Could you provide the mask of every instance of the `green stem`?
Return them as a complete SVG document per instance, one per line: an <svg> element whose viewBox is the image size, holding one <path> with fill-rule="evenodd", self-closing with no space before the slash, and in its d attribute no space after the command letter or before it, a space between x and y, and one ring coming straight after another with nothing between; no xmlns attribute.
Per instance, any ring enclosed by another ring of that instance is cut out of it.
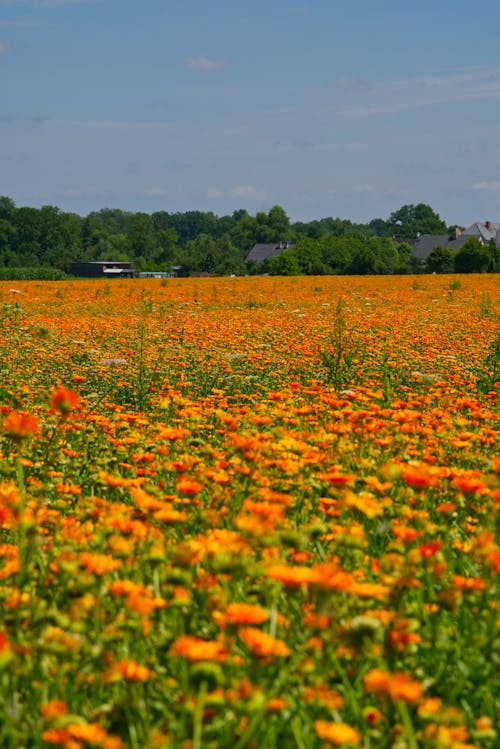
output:
<svg viewBox="0 0 500 749"><path fill-rule="evenodd" d="M192 749L201 749L202 745L203 719L203 713L207 691L207 682L203 681L200 686L197 703L194 714L193 742Z"/></svg>
<svg viewBox="0 0 500 749"><path fill-rule="evenodd" d="M27 553L26 530L25 516L26 510L26 490L24 473L24 469L21 460L21 455L19 449L16 459L16 477L20 500L19 525L18 536L19 558L19 579L21 588L25 575L26 557Z"/></svg>
<svg viewBox="0 0 500 749"><path fill-rule="evenodd" d="M401 700L398 700L397 705L398 710L403 723L404 729L405 734L408 741L409 749L418 749L418 745L416 737L412 720L407 706L405 702Z"/></svg>

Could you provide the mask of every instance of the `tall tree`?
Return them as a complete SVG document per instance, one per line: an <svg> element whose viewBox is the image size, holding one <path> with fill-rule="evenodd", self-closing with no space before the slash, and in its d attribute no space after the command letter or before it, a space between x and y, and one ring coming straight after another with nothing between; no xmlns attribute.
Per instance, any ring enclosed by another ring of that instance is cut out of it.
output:
<svg viewBox="0 0 500 749"><path fill-rule="evenodd" d="M388 220L387 225L392 235L398 238L414 238L419 234L444 234L448 231L446 224L430 206L422 203L415 205L411 204L402 206L399 210L392 212Z"/></svg>

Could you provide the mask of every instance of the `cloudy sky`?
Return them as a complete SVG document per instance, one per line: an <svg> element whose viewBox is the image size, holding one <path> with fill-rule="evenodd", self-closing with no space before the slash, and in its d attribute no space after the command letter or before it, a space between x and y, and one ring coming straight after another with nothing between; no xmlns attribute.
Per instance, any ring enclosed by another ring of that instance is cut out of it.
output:
<svg viewBox="0 0 500 749"><path fill-rule="evenodd" d="M294 221L333 216L363 222L388 215L406 203L429 203L449 224L500 218L500 2L494 0L189 0L0 0L0 195L10 196L18 206L51 204L84 215L105 206L145 212L207 210L223 215L244 207L251 213L280 204Z"/></svg>

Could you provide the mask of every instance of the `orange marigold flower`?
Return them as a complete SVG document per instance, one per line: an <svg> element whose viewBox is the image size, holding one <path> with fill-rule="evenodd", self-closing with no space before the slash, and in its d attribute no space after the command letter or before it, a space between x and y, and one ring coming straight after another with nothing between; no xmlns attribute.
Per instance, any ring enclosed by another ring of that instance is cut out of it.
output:
<svg viewBox="0 0 500 749"><path fill-rule="evenodd" d="M78 742L72 739L68 731L65 729L50 728L42 733L42 740L48 743L62 746L66 749L81 749L81 744Z"/></svg>
<svg viewBox="0 0 500 749"><path fill-rule="evenodd" d="M17 411L11 411L4 419L2 425L3 431L13 440L19 442L32 436L40 431L40 423L37 417L31 414Z"/></svg>
<svg viewBox="0 0 500 749"><path fill-rule="evenodd" d="M382 599L386 598L389 594L390 590L387 586L378 583L362 582L353 581L348 590L351 594L363 597Z"/></svg>
<svg viewBox="0 0 500 749"><path fill-rule="evenodd" d="M321 578L320 574L314 569L304 566L290 566L283 564L269 566L267 570L267 576L282 582L286 586L293 588L320 582Z"/></svg>
<svg viewBox="0 0 500 749"><path fill-rule="evenodd" d="M458 476L452 480L452 485L457 488L461 491L465 493L480 493L484 492L487 488L486 483L482 480L477 477Z"/></svg>
<svg viewBox="0 0 500 749"><path fill-rule="evenodd" d="M353 482L356 478L356 476L352 474L342 474L336 470L332 470L327 473L317 474L317 479L322 481L327 482L334 486L344 486Z"/></svg>
<svg viewBox="0 0 500 749"><path fill-rule="evenodd" d="M100 725L92 723L75 723L67 726L67 730L70 736L78 740L103 746L102 745L107 736L106 732Z"/></svg>
<svg viewBox="0 0 500 749"><path fill-rule="evenodd" d="M269 699L266 705L266 712L278 712L283 709L284 709L288 706L288 702L286 699L279 697L276 697Z"/></svg>
<svg viewBox="0 0 500 749"><path fill-rule="evenodd" d="M486 583L484 579L479 577L473 577L469 578L461 575L453 575L451 579L452 584L457 588L461 590L468 591L478 591L486 589Z"/></svg>
<svg viewBox="0 0 500 749"><path fill-rule="evenodd" d="M244 627L239 630L239 635L248 647L257 655L262 657L275 656L281 656L285 657L289 655L291 651L283 640L277 639L262 631L254 627Z"/></svg>
<svg viewBox="0 0 500 749"><path fill-rule="evenodd" d="M327 685L320 685L316 687L307 687L304 694L304 698L306 702L317 702L326 706L334 710L338 710L342 708L344 704L344 699L340 693L333 689L329 689Z"/></svg>
<svg viewBox="0 0 500 749"><path fill-rule="evenodd" d="M181 656L192 662L209 661L226 661L228 654L223 645L217 641L209 641L201 639L191 635L184 635L177 639L170 648L169 655L176 656Z"/></svg>
<svg viewBox="0 0 500 749"><path fill-rule="evenodd" d="M422 696L423 692L423 687L421 683L412 679L406 674L399 672L390 673L381 669L372 669L366 675L364 679L364 684L366 691L384 693L391 697L392 701L402 700L409 703L418 702Z"/></svg>
<svg viewBox="0 0 500 749"><path fill-rule="evenodd" d="M177 483L177 488L178 492L188 495L194 495L200 492L203 488L203 484L196 480L185 478L187 479L180 479Z"/></svg>
<svg viewBox="0 0 500 749"><path fill-rule="evenodd" d="M436 540L434 541L430 541L420 545L419 549L420 555L424 558L429 558L435 556L441 548L441 540Z"/></svg>
<svg viewBox="0 0 500 749"><path fill-rule="evenodd" d="M314 721L314 727L317 734L320 738L330 742L337 746L342 746L348 744L358 744L361 739L360 733L354 728L343 722L331 722L322 720Z"/></svg>
<svg viewBox="0 0 500 749"><path fill-rule="evenodd" d="M133 611L143 616L148 616L158 609L165 608L167 604L166 600L160 597L149 598L144 596L131 594L126 598L126 607L131 611Z"/></svg>
<svg viewBox="0 0 500 749"><path fill-rule="evenodd" d="M63 417L67 416L71 411L78 407L80 399L79 395L74 391L60 385L52 394L51 399L51 408L59 412Z"/></svg>
<svg viewBox="0 0 500 749"><path fill-rule="evenodd" d="M120 561L104 554L88 552L83 552L80 557L80 561L82 566L94 574L100 576L117 569L123 564Z"/></svg>
<svg viewBox="0 0 500 749"><path fill-rule="evenodd" d="M41 706L40 711L43 717L47 720L51 720L55 718L66 714L69 712L67 703L63 700L51 700Z"/></svg>
<svg viewBox="0 0 500 749"><path fill-rule="evenodd" d="M430 468L427 466L420 466L418 467L408 466L401 469L402 477L405 483L409 486L416 489L423 489L434 486L438 483L438 477L432 473Z"/></svg>
<svg viewBox="0 0 500 749"><path fill-rule="evenodd" d="M265 609L258 605L242 603L233 603L228 605L223 615L225 622L231 624L261 624L269 618L269 614Z"/></svg>
<svg viewBox="0 0 500 749"><path fill-rule="evenodd" d="M140 682L149 680L152 675L152 671L147 667L134 660L122 659L113 666L106 676L106 681L114 681L122 678L126 681L133 682Z"/></svg>

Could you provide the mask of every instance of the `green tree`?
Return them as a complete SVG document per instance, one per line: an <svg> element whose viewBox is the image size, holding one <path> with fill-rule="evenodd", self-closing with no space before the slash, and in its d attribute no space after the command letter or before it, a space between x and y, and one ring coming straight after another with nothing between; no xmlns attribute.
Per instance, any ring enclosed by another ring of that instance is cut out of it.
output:
<svg viewBox="0 0 500 749"><path fill-rule="evenodd" d="M286 276L301 275L301 268L294 248L288 250L284 250L277 256L270 259L269 264L269 272L273 275L284 275Z"/></svg>
<svg viewBox="0 0 500 749"><path fill-rule="evenodd" d="M142 212L136 212L133 216L131 229L128 236L129 244L129 252L138 266L144 268L148 267L152 269L156 266L160 253L160 247L154 232L153 221L149 214Z"/></svg>
<svg viewBox="0 0 500 749"><path fill-rule="evenodd" d="M455 257L456 251L449 247L438 246L434 249L427 258L425 262L425 270L430 273L436 273L440 274L445 273L453 273L455 269Z"/></svg>
<svg viewBox="0 0 500 749"><path fill-rule="evenodd" d="M16 229L10 221L0 217L0 265L9 266L17 266L17 256L14 248L16 237Z"/></svg>
<svg viewBox="0 0 500 749"><path fill-rule="evenodd" d="M457 273L478 273L486 271L491 261L491 256L488 248L483 245L476 237L470 237L462 246L455 255L454 268Z"/></svg>
<svg viewBox="0 0 500 749"><path fill-rule="evenodd" d="M447 233L447 227L445 222L440 219L439 214L435 213L429 205L420 203L416 205L411 204L402 206L400 209L392 213L389 218L387 224L392 236L399 238L414 238L419 234L443 234Z"/></svg>

